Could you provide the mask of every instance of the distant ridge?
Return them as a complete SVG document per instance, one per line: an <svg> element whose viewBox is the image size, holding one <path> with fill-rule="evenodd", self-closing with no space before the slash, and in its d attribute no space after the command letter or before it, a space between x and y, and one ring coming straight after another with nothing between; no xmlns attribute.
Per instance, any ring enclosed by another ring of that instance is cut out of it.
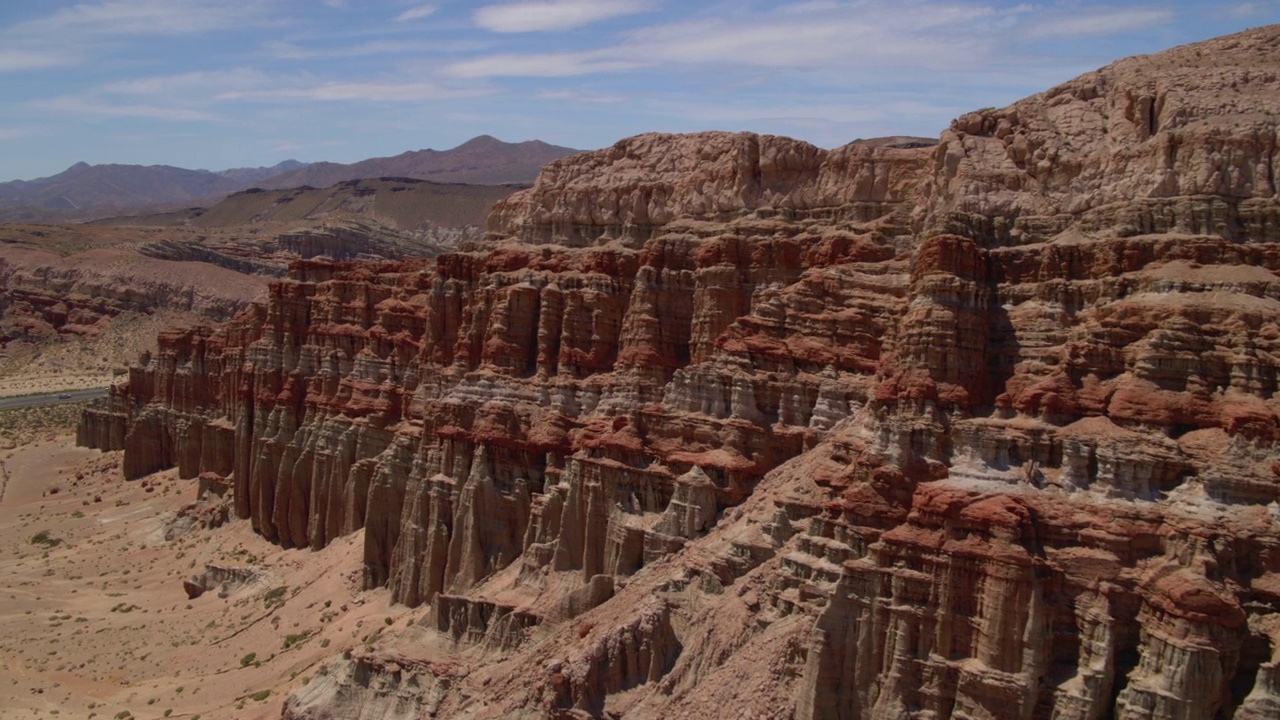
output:
<svg viewBox="0 0 1280 720"><path fill-rule="evenodd" d="M362 217L395 230L410 231L433 227L482 229L493 204L521 188L515 185L444 184L405 178L386 177L345 181L322 188L302 187L264 190L255 188L234 193L212 207L171 214L174 220L195 227L234 227L265 223L290 223L346 217ZM132 223L147 224L161 219L133 218ZM109 219L96 224L116 224ZM129 218L119 218L119 222L131 222Z"/></svg>
<svg viewBox="0 0 1280 720"><path fill-rule="evenodd" d="M127 212L156 212L194 205L211 206L228 195L254 187L269 189L286 189L305 186L323 188L351 180L398 177L436 182L492 185L533 183L544 163L580 152L571 148L556 146L536 140L510 144L484 134L452 149L410 151L392 157L372 158L350 164L323 162L307 164L291 159L270 167L238 168L216 172L161 165L88 164L80 161L59 174L44 178L0 183L0 222L43 222L103 218Z"/></svg>
<svg viewBox="0 0 1280 720"><path fill-rule="evenodd" d="M19 180L0 183L0 208L27 207L52 211L84 211L94 208L122 209L171 204L189 203L198 199L225 195L276 175L306 167L302 162L287 160L271 167L241 168L222 171L194 170L162 165L147 166L116 164L91 165L80 161L59 174L29 181Z"/></svg>
<svg viewBox="0 0 1280 720"><path fill-rule="evenodd" d="M325 187L348 180L383 177L403 177L443 183L496 184L531 184L544 164L579 152L575 149L553 145L537 140L509 144L488 135L481 135L450 150L439 151L430 149L406 152L392 157L373 158L350 164L320 162L267 179L261 187L277 189L302 186Z"/></svg>

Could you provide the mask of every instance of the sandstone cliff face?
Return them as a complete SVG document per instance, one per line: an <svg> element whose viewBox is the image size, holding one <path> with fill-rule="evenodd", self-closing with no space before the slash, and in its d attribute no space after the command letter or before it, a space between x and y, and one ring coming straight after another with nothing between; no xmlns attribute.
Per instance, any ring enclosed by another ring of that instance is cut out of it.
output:
<svg viewBox="0 0 1280 720"><path fill-rule="evenodd" d="M1275 714L1280 612L1280 403L1275 396L1280 359L1280 202L1274 182L1279 28L1267 28L1150 58L1127 60L1009 108L961 117L934 148L817 148L787 139L749 135L643 136L549 165L537 184L495 207L487 249L379 266L304 260L257 305L226 326L169 332L106 405L84 416L82 442L124 449L131 476L176 464L186 478L208 470L232 478L236 513L279 542L314 548L363 527L365 580L408 606L430 605L421 658L363 657L336 665L286 704L286 717L327 717L380 696L396 714L404 697L438 717L712 717L887 718L1261 718ZM1210 104L1233 81L1242 97ZM1197 51L1214 54L1212 73L1196 65Z"/></svg>
<svg viewBox="0 0 1280 720"><path fill-rule="evenodd" d="M829 152L800 141L769 135L705 133L688 136L649 134L623 140L602 151L580 154L546 164L534 186L498 202L489 218L490 229L530 243L589 244L619 240L630 245L642 244L675 219L725 221L751 214L794 220L811 217L872 220L906 199L918 183L929 158L925 153L852 144Z"/></svg>
<svg viewBox="0 0 1280 720"><path fill-rule="evenodd" d="M1274 70L1280 51L1264 29L1120 61L1003 109L977 111L958 118L942 136L936 153L931 202L923 209L935 222L962 223L989 243L1022 244L1046 240L1068 227L1122 236L1156 233L1246 235L1255 241L1275 241L1278 228L1273 202L1277 190L1276 169L1280 161L1276 130L1277 85Z"/></svg>

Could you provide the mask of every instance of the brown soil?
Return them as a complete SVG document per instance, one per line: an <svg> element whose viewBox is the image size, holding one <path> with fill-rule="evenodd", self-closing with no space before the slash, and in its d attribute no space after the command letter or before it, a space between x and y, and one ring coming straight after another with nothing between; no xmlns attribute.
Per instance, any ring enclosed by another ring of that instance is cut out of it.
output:
<svg viewBox="0 0 1280 720"><path fill-rule="evenodd" d="M0 575L7 579L0 603L0 718L67 717L152 717L277 718L284 695L307 681L325 660L387 628L386 619L403 626L404 607L391 611L386 591L357 592L362 534L349 535L321 552L286 551L260 538L241 520L216 530L199 530L169 542L164 539L168 523L195 495L195 481L177 480L172 470L130 483L120 479L120 455L76 448L71 437L63 436L0 452ZM264 579L221 598L216 590L189 601L181 583L206 564L257 567Z"/></svg>
<svg viewBox="0 0 1280 720"><path fill-rule="evenodd" d="M198 316L192 313L162 310L152 315L128 312L111 319L97 336L58 335L38 342L14 341L0 348L0 398L66 390L104 387L122 378L128 366L137 361L142 352L156 350L156 335L166 327L198 321Z"/></svg>

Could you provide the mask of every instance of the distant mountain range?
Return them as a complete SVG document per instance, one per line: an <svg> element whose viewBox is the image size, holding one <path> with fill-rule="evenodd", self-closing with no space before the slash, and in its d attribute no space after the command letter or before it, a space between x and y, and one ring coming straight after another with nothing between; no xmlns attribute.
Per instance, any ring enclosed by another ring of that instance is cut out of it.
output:
<svg viewBox="0 0 1280 720"><path fill-rule="evenodd" d="M109 164L91 165L81 162L56 175L28 181L20 180L0 183L0 221L33 221L103 217L126 210L178 208L195 204L211 205L229 194L254 187L281 189L304 186L325 187L349 180L384 177L402 177L446 183L495 184L531 184L544 163L579 152L535 140L509 144L484 134L448 151L420 150L384 158L373 158L350 164L324 162L305 164L292 159L270 167L241 168L215 172L174 167Z"/></svg>
<svg viewBox="0 0 1280 720"><path fill-rule="evenodd" d="M347 180L383 177L403 177L445 183L491 184L532 184L543 164L581 151L570 148L552 145L536 140L517 143L507 143L487 135L481 135L453 149L440 151L430 149L406 152L392 157L374 158L351 164L317 162L264 180L259 183L264 188L278 189L305 186L322 188Z"/></svg>
<svg viewBox="0 0 1280 720"><path fill-rule="evenodd" d="M440 183L397 177L341 181L323 188L299 187L284 189L250 189L231 194L211 207L183 209L148 215L122 215L87 222L93 226L182 226L212 228L231 228L255 225L288 224L356 218L398 231L415 231L433 228L459 230L472 228L475 236L483 231L487 216L494 203L516 191L521 186Z"/></svg>
<svg viewBox="0 0 1280 720"><path fill-rule="evenodd" d="M305 167L303 163L292 159L271 167L244 168L215 172L160 165L148 166L114 164L92 165L81 162L56 175L29 181L18 180L0 184L0 207L30 206L38 208L75 211L98 207L124 208L189 202L196 199L228 194L275 176Z"/></svg>

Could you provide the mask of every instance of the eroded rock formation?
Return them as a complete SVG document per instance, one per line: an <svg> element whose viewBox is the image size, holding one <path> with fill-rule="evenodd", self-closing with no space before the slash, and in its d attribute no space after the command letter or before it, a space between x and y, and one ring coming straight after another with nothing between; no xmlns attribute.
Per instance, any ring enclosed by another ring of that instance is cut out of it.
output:
<svg viewBox="0 0 1280 720"><path fill-rule="evenodd" d="M93 336L103 331L112 319L124 313L152 313L160 309L197 314L214 321L229 319L245 307L267 284L264 278L247 277L231 270L204 264L169 262L136 257L122 259L118 253L89 251L67 259L49 250L20 247L6 249L0 256L0 346L13 340L34 340L58 335Z"/></svg>
<svg viewBox="0 0 1280 720"><path fill-rule="evenodd" d="M173 465L187 478L208 470L231 478L236 514L281 543L315 548L363 528L365 582L409 606L430 605L432 638L415 660L363 657L337 664L286 706L286 717L324 717L383 698L389 713L407 696L434 717L558 716L876 718L1259 718L1275 713L1280 592L1280 401L1280 198L1276 193L1279 26L1115 64L1007 108L962 116L931 149L849 146L828 152L794 140L746 134L648 135L550 164L536 184L497 205L485 249L381 266L304 260L268 297L226 326L168 332L106 405L85 414L81 441L124 450L130 476Z"/></svg>

